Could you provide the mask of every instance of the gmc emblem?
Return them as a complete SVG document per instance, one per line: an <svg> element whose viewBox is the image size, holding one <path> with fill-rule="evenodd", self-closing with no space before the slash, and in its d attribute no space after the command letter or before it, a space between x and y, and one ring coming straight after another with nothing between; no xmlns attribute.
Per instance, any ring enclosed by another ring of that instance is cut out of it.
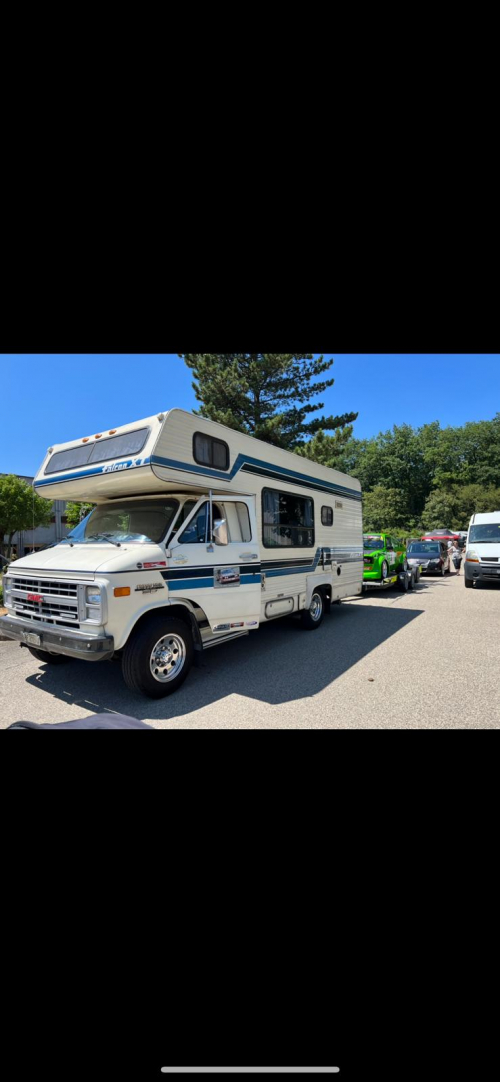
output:
<svg viewBox="0 0 500 1082"><path fill-rule="evenodd" d="M28 594L27 596L27 600L29 601L42 602L43 598L42 595L36 594Z"/></svg>

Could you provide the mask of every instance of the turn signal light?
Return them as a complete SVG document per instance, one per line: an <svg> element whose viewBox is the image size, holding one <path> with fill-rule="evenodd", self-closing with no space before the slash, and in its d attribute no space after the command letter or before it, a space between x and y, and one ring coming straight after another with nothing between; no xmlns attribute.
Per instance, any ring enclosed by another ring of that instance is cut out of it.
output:
<svg viewBox="0 0 500 1082"><path fill-rule="evenodd" d="M114 597L129 596L130 594L130 587L118 587L114 589Z"/></svg>

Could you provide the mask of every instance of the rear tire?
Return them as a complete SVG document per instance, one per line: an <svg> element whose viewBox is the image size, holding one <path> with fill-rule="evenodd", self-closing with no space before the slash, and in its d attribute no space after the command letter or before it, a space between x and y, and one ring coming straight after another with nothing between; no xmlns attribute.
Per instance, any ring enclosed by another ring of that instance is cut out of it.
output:
<svg viewBox="0 0 500 1082"><path fill-rule="evenodd" d="M325 606L324 603L324 598L322 594L318 589L313 592L309 609L303 611L301 615L301 623L303 628L310 630L320 626L323 619Z"/></svg>
<svg viewBox="0 0 500 1082"><path fill-rule="evenodd" d="M31 646L27 646L29 651L38 661L49 664L60 664L71 660L67 655L51 653L48 651L40 650Z"/></svg>
<svg viewBox="0 0 500 1082"><path fill-rule="evenodd" d="M125 683L130 690L155 699L164 697L176 691L185 680L193 662L194 646L190 629L182 620L159 615L149 619L132 635L124 649L122 660L122 672Z"/></svg>

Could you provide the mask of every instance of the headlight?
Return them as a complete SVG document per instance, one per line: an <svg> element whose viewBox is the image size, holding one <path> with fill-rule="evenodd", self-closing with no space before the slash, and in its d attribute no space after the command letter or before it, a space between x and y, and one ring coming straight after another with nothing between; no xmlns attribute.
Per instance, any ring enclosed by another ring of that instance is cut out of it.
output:
<svg viewBox="0 0 500 1082"><path fill-rule="evenodd" d="M104 623L103 616L103 597L100 587L95 586L87 586L85 590L85 621L100 624Z"/></svg>
<svg viewBox="0 0 500 1082"><path fill-rule="evenodd" d="M466 551L466 561L473 562L479 562L479 558L477 553L474 549L470 549Z"/></svg>
<svg viewBox="0 0 500 1082"><path fill-rule="evenodd" d="M87 604L96 605L101 605L101 595L100 591L94 587L86 587L86 598Z"/></svg>
<svg viewBox="0 0 500 1082"><path fill-rule="evenodd" d="M12 607L11 591L12 587L12 580L4 577L3 581L4 603L6 607Z"/></svg>

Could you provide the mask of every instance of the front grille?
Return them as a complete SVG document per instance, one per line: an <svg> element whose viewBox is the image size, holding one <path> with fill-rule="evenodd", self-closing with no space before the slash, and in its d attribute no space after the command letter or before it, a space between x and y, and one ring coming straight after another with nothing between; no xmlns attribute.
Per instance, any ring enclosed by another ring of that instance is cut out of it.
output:
<svg viewBox="0 0 500 1082"><path fill-rule="evenodd" d="M30 577L12 576L11 581L11 596L14 613L19 616L37 622L51 623L59 626L79 628L78 585L72 582L40 579ZM28 599L29 594L41 595L41 602Z"/></svg>
<svg viewBox="0 0 500 1082"><path fill-rule="evenodd" d="M491 557L487 556L489 557L481 557L481 562L484 563L489 563L498 562L498 557Z"/></svg>

